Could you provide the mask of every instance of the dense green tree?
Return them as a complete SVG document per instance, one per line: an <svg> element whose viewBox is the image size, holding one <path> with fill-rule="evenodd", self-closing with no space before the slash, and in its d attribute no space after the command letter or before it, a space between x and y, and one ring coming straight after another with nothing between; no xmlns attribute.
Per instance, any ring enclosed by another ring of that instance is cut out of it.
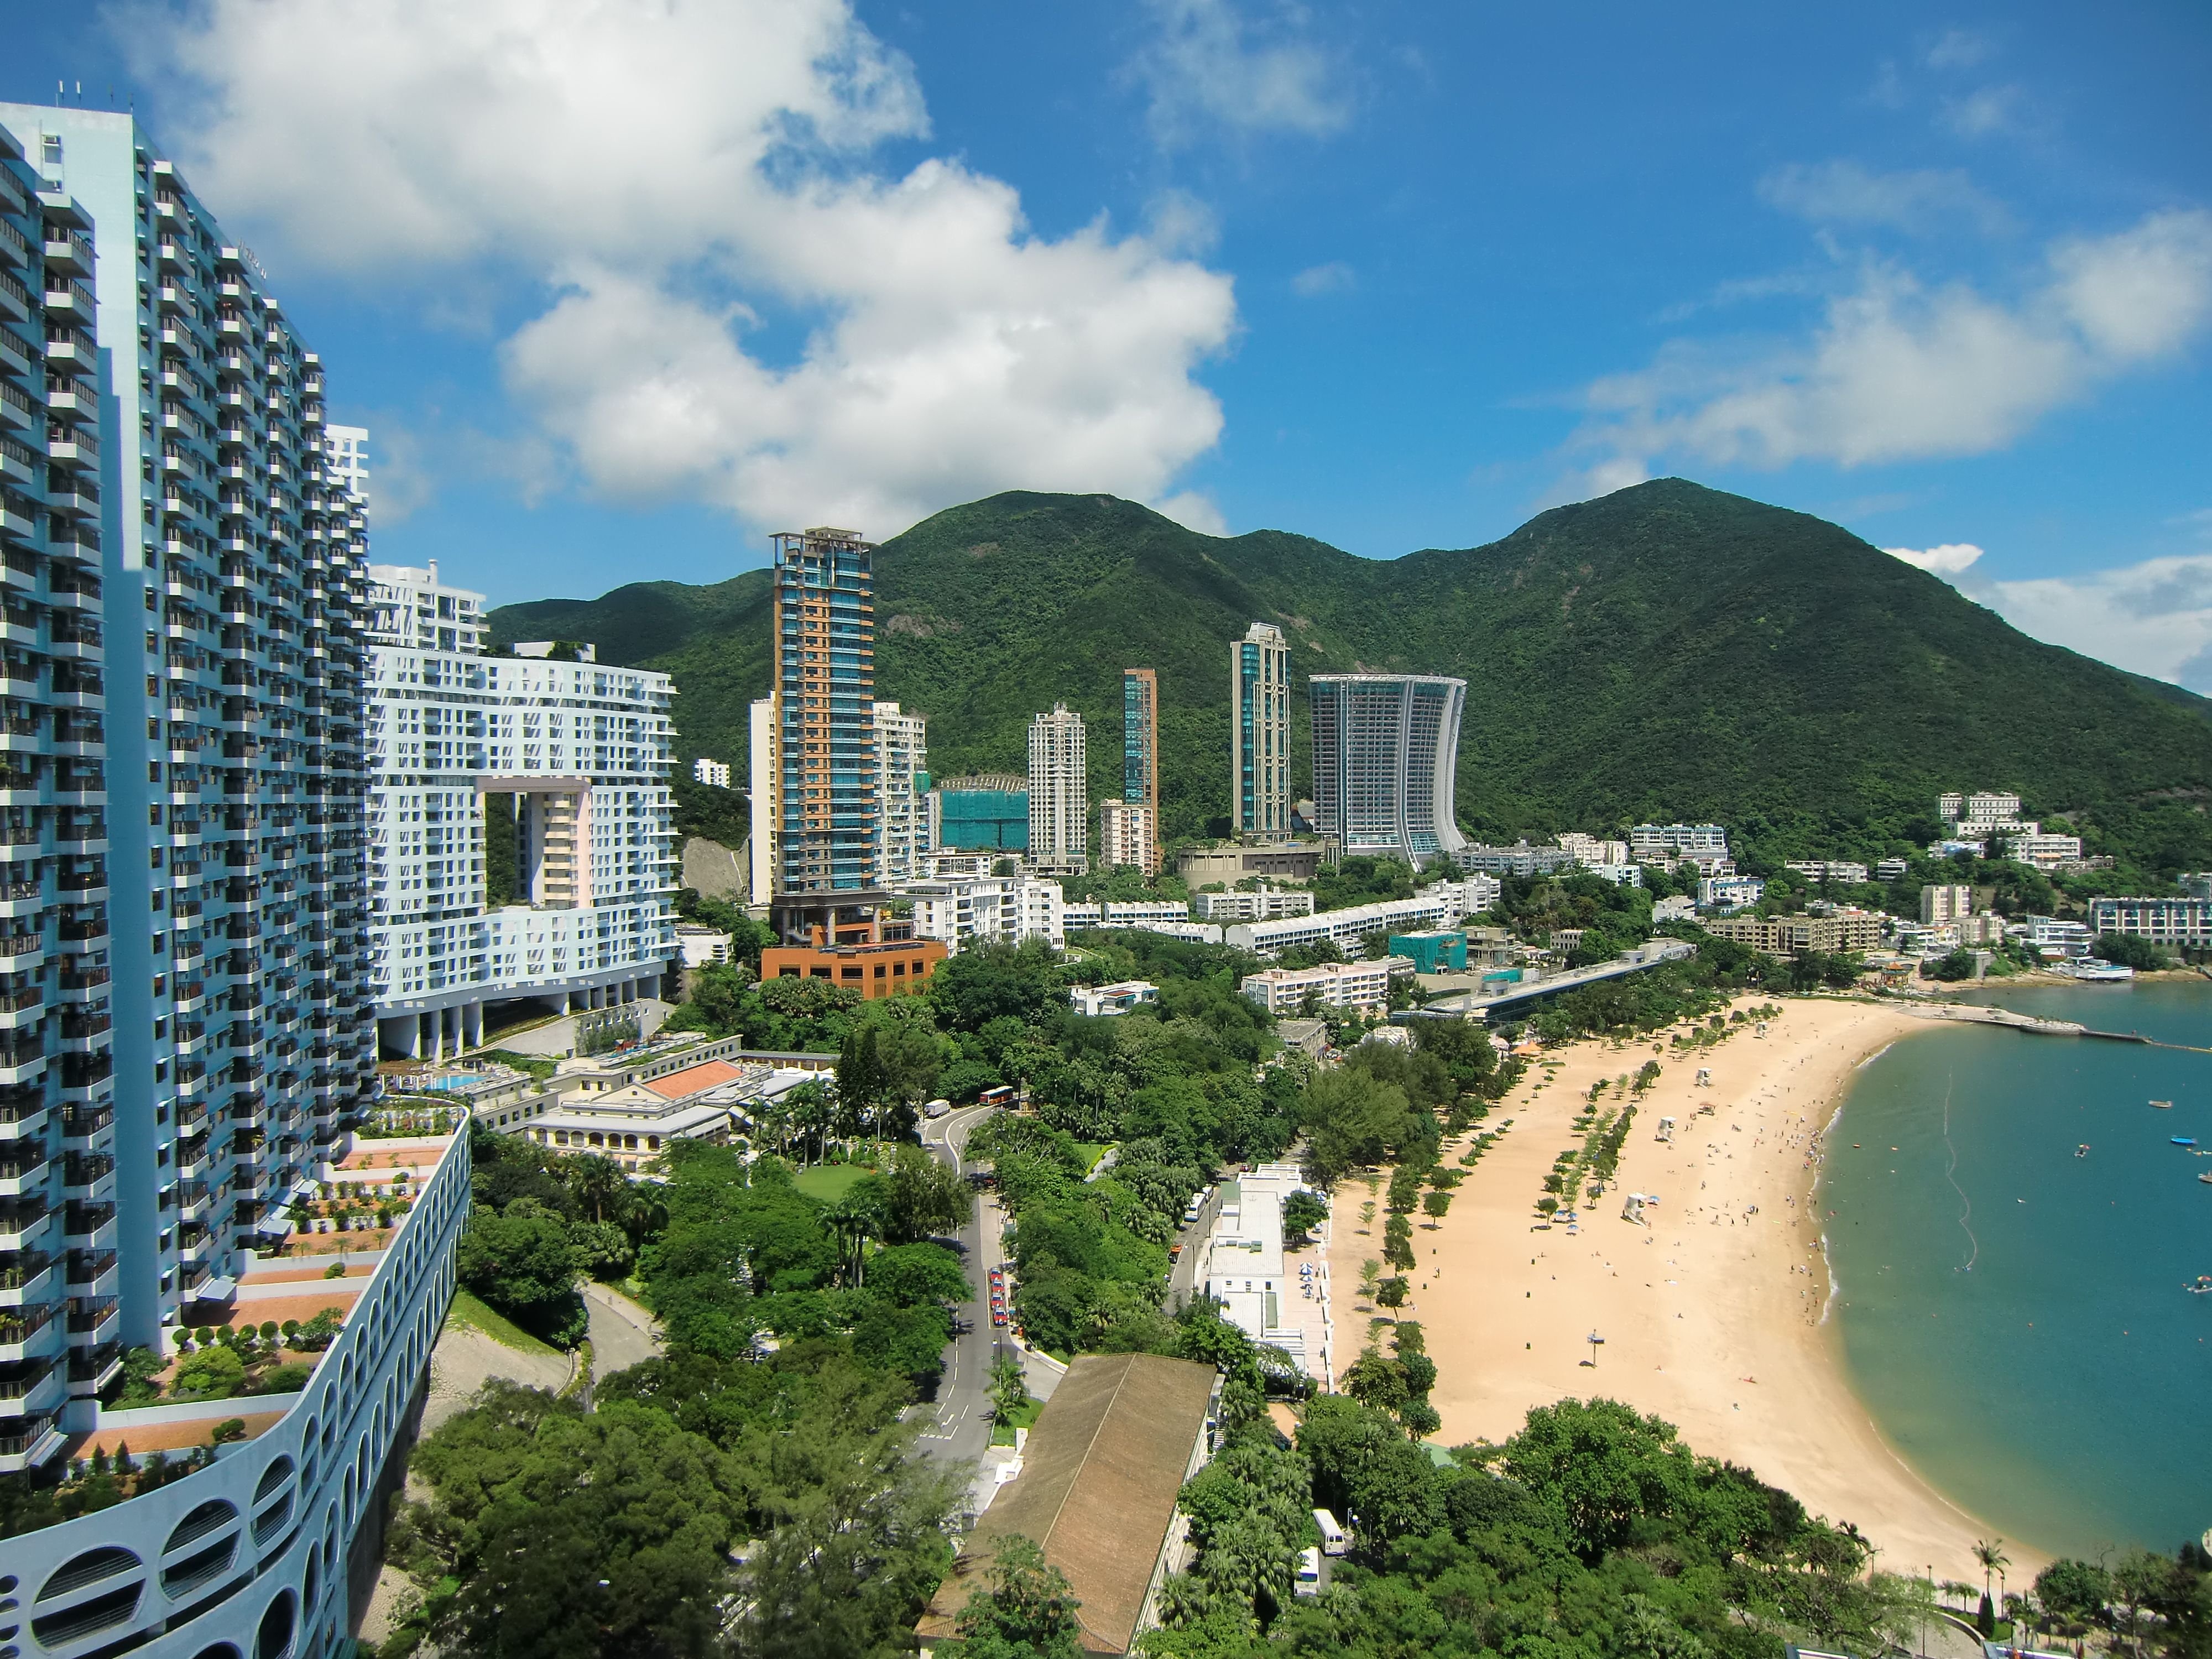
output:
<svg viewBox="0 0 2212 1659"><path fill-rule="evenodd" d="M1403 1091L1360 1069L1346 1066L1316 1074L1305 1091L1299 1120L1308 1136L1307 1171L1316 1183L1328 1187L1354 1168L1377 1164L1413 1134L1413 1113Z"/></svg>
<svg viewBox="0 0 2212 1659"><path fill-rule="evenodd" d="M956 1621L968 1659L1079 1659L1078 1611L1080 1605L1060 1570L1048 1563L1039 1545L1019 1534L1007 1534L994 1540L984 1581L972 1593Z"/></svg>

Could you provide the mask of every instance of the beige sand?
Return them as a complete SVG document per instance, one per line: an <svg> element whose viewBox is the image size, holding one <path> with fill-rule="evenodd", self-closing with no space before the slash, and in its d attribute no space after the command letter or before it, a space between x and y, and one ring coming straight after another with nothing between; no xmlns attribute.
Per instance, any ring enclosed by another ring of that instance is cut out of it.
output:
<svg viewBox="0 0 2212 1659"><path fill-rule="evenodd" d="M1723 1044L1697 1052L1589 1042L1553 1052L1485 1123L1513 1125L1468 1175L1440 1227L1415 1226L1419 1265L1407 1316L1421 1319L1441 1376L1435 1396L1444 1443L1507 1437L1530 1407L1570 1396L1609 1395L1675 1424L1692 1449L1746 1465L1832 1520L1855 1522L1881 1550L1877 1565L1978 1583L1972 1543L1994 1531L1937 1494L1881 1437L1846 1383L1823 1309L1829 1290L1812 1200L1821 1132L1858 1064L1925 1024L1875 1003L1788 999L1762 1038L1746 1027ZM1582 1205L1580 1232L1537 1228L1534 1205L1555 1156L1582 1139L1570 1127L1595 1082L1631 1074L1656 1057L1663 1075L1637 1106L1613 1184L1598 1202ZM1371 1310L1358 1301L1360 1261L1381 1255L1381 1216L1360 1228L1367 1188L1351 1181L1338 1192L1333 1251L1339 1370L1352 1363ZM1622 1219L1623 1198L1633 1191L1658 1196L1647 1226ZM2008 1543L2016 1577L2041 1565L2017 1543ZM1676 1120L1671 1145L1655 1138L1662 1115ZM1710 1068L1711 1086L1694 1086L1698 1066Z"/></svg>

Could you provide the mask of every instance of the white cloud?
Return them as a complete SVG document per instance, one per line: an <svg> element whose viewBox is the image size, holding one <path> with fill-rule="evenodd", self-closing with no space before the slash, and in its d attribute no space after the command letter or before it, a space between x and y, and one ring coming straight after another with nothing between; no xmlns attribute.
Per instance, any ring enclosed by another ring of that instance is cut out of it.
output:
<svg viewBox="0 0 2212 1659"><path fill-rule="evenodd" d="M1230 279L1178 256L1203 234L1191 214L1161 212L1154 234L1115 237L1101 222L1054 240L1031 233L1012 187L952 162L929 160L899 179L871 169L876 145L927 136L927 118L909 65L856 22L845 0L424 0L340 7L318 0L210 0L139 31L148 75L191 88L175 122L195 184L233 223L252 223L265 257L423 295L489 281L550 297L501 349L508 389L534 432L514 445L531 477L571 475L601 495L645 502L694 498L726 507L757 526L845 521L884 535L947 503L1012 486L1158 495L1218 436L1221 410L1193 372L1231 338L1237 318Z"/></svg>
<svg viewBox="0 0 2212 1659"><path fill-rule="evenodd" d="M2033 637L2063 646L2132 672L2169 681L2202 693L2212 694L2212 554L2162 557L2115 569L2069 577L1986 582L1966 589Z"/></svg>
<svg viewBox="0 0 2212 1659"><path fill-rule="evenodd" d="M1869 265L1853 291L1832 299L1812 337L1796 345L1673 341L1647 368L1598 380L1584 394L1592 417L1570 447L1605 449L1644 465L1667 453L1723 465L1774 468L1811 459L1844 465L1981 453L2005 447L2049 412L2087 396L2106 380L2176 357L2200 335L2212 310L2212 216L2197 210L2158 213L2112 237L2073 240L2051 249L2045 270L2017 301L1997 301L1963 283L1931 288L1895 265Z"/></svg>
<svg viewBox="0 0 2212 1659"><path fill-rule="evenodd" d="M1942 100L1943 122L1959 137L1978 138L2018 130L2024 124L2023 111L2024 94L2019 87L2000 86L1981 88L1962 96Z"/></svg>
<svg viewBox="0 0 2212 1659"><path fill-rule="evenodd" d="M1962 543L1943 544L1923 550L1892 547L1881 550L1900 560L1923 570L1948 578L1963 572L1983 556L1984 550L1978 545Z"/></svg>
<svg viewBox="0 0 2212 1659"><path fill-rule="evenodd" d="M1992 54L1995 44L1985 35L1968 29L1952 27L1941 35L1926 52L1924 60L1930 68L1974 68Z"/></svg>
<svg viewBox="0 0 2212 1659"><path fill-rule="evenodd" d="M1150 94L1150 118L1155 136L1163 145L1188 144L1212 126L1250 135L1279 131L1322 137L1341 130L1350 121L1350 102L1327 55L1304 35L1304 14L1292 5L1278 6L1271 15L1254 19L1231 0L1147 0L1155 34L1131 66Z"/></svg>
<svg viewBox="0 0 2212 1659"><path fill-rule="evenodd" d="M1356 272L1349 264L1342 261L1332 261L1302 270L1293 276L1291 283L1293 292L1301 297L1310 298L1351 291L1357 284Z"/></svg>
<svg viewBox="0 0 2212 1659"><path fill-rule="evenodd" d="M1791 164L1772 169L1759 181L1759 192L1768 204L1819 224L1885 226L1915 234L1954 228L1961 220L1982 229L2001 229L2008 220L2002 206L1973 185L1963 171L1928 169L1876 174L1854 161L1838 160L1819 165Z"/></svg>
<svg viewBox="0 0 2212 1659"><path fill-rule="evenodd" d="M1224 516L1211 497L1200 491L1182 491L1154 503L1155 510L1187 528L1211 537L1227 537L1231 532Z"/></svg>

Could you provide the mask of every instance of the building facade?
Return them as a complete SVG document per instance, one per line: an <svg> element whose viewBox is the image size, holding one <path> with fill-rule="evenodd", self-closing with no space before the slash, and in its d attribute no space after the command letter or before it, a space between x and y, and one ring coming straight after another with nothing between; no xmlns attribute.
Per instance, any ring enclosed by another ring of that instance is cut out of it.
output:
<svg viewBox="0 0 2212 1659"><path fill-rule="evenodd" d="M1080 714L1057 702L1052 711L1035 715L1029 731L1028 811L1028 864L1042 871L1081 871L1087 867L1087 761L1085 726Z"/></svg>
<svg viewBox="0 0 2212 1659"><path fill-rule="evenodd" d="M2212 900L2197 896L2155 898L2135 897L2098 897L2090 902L2087 922L2091 934L2099 937L2110 933L2141 937L2157 944L2179 949L2202 950L2212 947Z"/></svg>
<svg viewBox="0 0 2212 1659"><path fill-rule="evenodd" d="M1412 964L1401 959L1387 958L1382 960L1320 964L1303 970L1273 967L1247 976L1239 984L1239 993L1274 1015L1296 1014L1310 997L1321 1006L1374 1011L1387 1007L1392 972L1411 972Z"/></svg>
<svg viewBox="0 0 2212 1659"><path fill-rule="evenodd" d="M732 781L732 771L729 763L702 757L694 760L690 775L694 781L706 787L725 789L731 787Z"/></svg>
<svg viewBox="0 0 2212 1659"><path fill-rule="evenodd" d="M1037 939L1057 949L1065 945L1063 891L1059 883L1019 875L938 878L908 884L903 895L913 902L913 931L918 938L936 941L953 954L972 945L996 943L1016 945Z"/></svg>
<svg viewBox="0 0 2212 1659"><path fill-rule="evenodd" d="M775 895L805 896L873 888L880 815L874 730L872 546L848 530L817 528L773 536L775 796L771 811L754 799L753 823L775 824L774 882Z"/></svg>
<svg viewBox="0 0 2212 1659"><path fill-rule="evenodd" d="M670 677L592 662L483 655L479 649L483 595L442 582L435 567L370 566L371 692L366 714L373 983L381 1047L393 1054L437 1058L480 1042L486 1006L529 997L568 1009L614 1005L654 994L677 950L672 907L676 884ZM488 887L488 796L511 801L516 890L494 906Z"/></svg>
<svg viewBox="0 0 2212 1659"><path fill-rule="evenodd" d="M1287 840L1291 836L1291 702L1288 646L1279 627L1255 622L1243 639L1231 645L1232 730L1231 792L1232 826L1237 836L1263 841Z"/></svg>
<svg viewBox="0 0 2212 1659"><path fill-rule="evenodd" d="M1135 865L1149 878L1160 870L1161 799L1158 777L1158 690L1156 672L1148 667L1124 670L1124 745L1121 805L1143 811L1127 815L1122 833L1143 837L1133 844L1139 855L1127 859L1107 855L1107 863ZM1102 853L1105 832L1102 823Z"/></svg>
<svg viewBox="0 0 2212 1659"><path fill-rule="evenodd" d="M877 750L877 793L880 813L876 858L877 880L892 885L915 878L932 849L927 751L927 718L922 714L904 712L897 702L878 702L872 706Z"/></svg>
<svg viewBox="0 0 2212 1659"><path fill-rule="evenodd" d="M928 797L928 825L933 851L966 851L1022 854L1029 849L1030 793L1025 778L1009 774L989 774L937 781Z"/></svg>
<svg viewBox="0 0 2212 1659"><path fill-rule="evenodd" d="M1924 925L1936 925L1954 921L1972 914L1973 908L1973 890L1971 885L1958 884L1927 884L1921 888L1918 897L1918 919Z"/></svg>
<svg viewBox="0 0 2212 1659"><path fill-rule="evenodd" d="M1157 873L1159 860L1156 810L1149 805L1115 799L1100 803L1099 859L1103 866L1135 866L1148 874Z"/></svg>
<svg viewBox="0 0 2212 1659"><path fill-rule="evenodd" d="M1392 856L1420 868L1438 856L1453 857L1468 845L1454 818L1456 760L1467 682L1446 677L1352 674L1315 676L1310 680L1316 829L1334 838L1341 854Z"/></svg>
<svg viewBox="0 0 2212 1659"><path fill-rule="evenodd" d="M1636 860L1673 863L1680 860L1726 860L1729 856L1725 829L1719 824L1647 823L1632 826L1630 842L1632 855Z"/></svg>
<svg viewBox="0 0 2212 1659"><path fill-rule="evenodd" d="M1310 890L1292 890L1264 886L1255 890L1194 893L1190 901L1193 914L1203 920L1219 922L1254 921L1313 915L1315 909L1315 895Z"/></svg>
<svg viewBox="0 0 2212 1659"><path fill-rule="evenodd" d="M1466 888L1439 882L1407 900L1391 900L1272 920L1229 925L1223 929L1224 944L1272 958L1285 949L1328 943L1345 951L1356 951L1369 935L1453 927L1463 918Z"/></svg>
<svg viewBox="0 0 2212 1659"><path fill-rule="evenodd" d="M0 117L26 155L9 187L10 224L40 235L44 425L32 484L48 520L40 617L11 596L8 672L18 699L36 683L67 718L48 811L7 806L15 847L52 844L56 890L67 895L52 957L58 1050L12 1067L15 1085L57 1072L68 1170L99 1178L41 1230L1 1236L80 1269L64 1384L77 1417L118 1368L126 1345L166 1349L179 1322L208 1322L229 1307L251 1255L290 1232L289 1212L374 1087L365 929L361 734L364 517L327 467L322 364L295 335L249 252L234 244L128 114L6 104ZM100 631L92 602L131 626Z"/></svg>

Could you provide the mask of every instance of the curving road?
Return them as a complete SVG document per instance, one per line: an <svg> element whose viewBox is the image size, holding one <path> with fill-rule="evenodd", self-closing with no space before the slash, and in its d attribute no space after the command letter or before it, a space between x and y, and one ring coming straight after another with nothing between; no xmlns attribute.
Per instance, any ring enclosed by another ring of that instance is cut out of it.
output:
<svg viewBox="0 0 2212 1659"><path fill-rule="evenodd" d="M980 1200L957 1233L975 1298L953 1310L955 1333L945 1355L945 1367L934 1404L915 1407L915 1414L927 1419L919 1440L925 1452L944 1462L975 1460L989 1447L991 1425L988 1395L990 1367L998 1352L1014 1352L1010 1338L991 1326L988 1297L988 1270L1000 1261L996 1226L986 1227L984 1217L996 1215L995 1207ZM969 1135L996 1108L970 1107L922 1123L921 1143L943 1162L963 1174L964 1149Z"/></svg>

